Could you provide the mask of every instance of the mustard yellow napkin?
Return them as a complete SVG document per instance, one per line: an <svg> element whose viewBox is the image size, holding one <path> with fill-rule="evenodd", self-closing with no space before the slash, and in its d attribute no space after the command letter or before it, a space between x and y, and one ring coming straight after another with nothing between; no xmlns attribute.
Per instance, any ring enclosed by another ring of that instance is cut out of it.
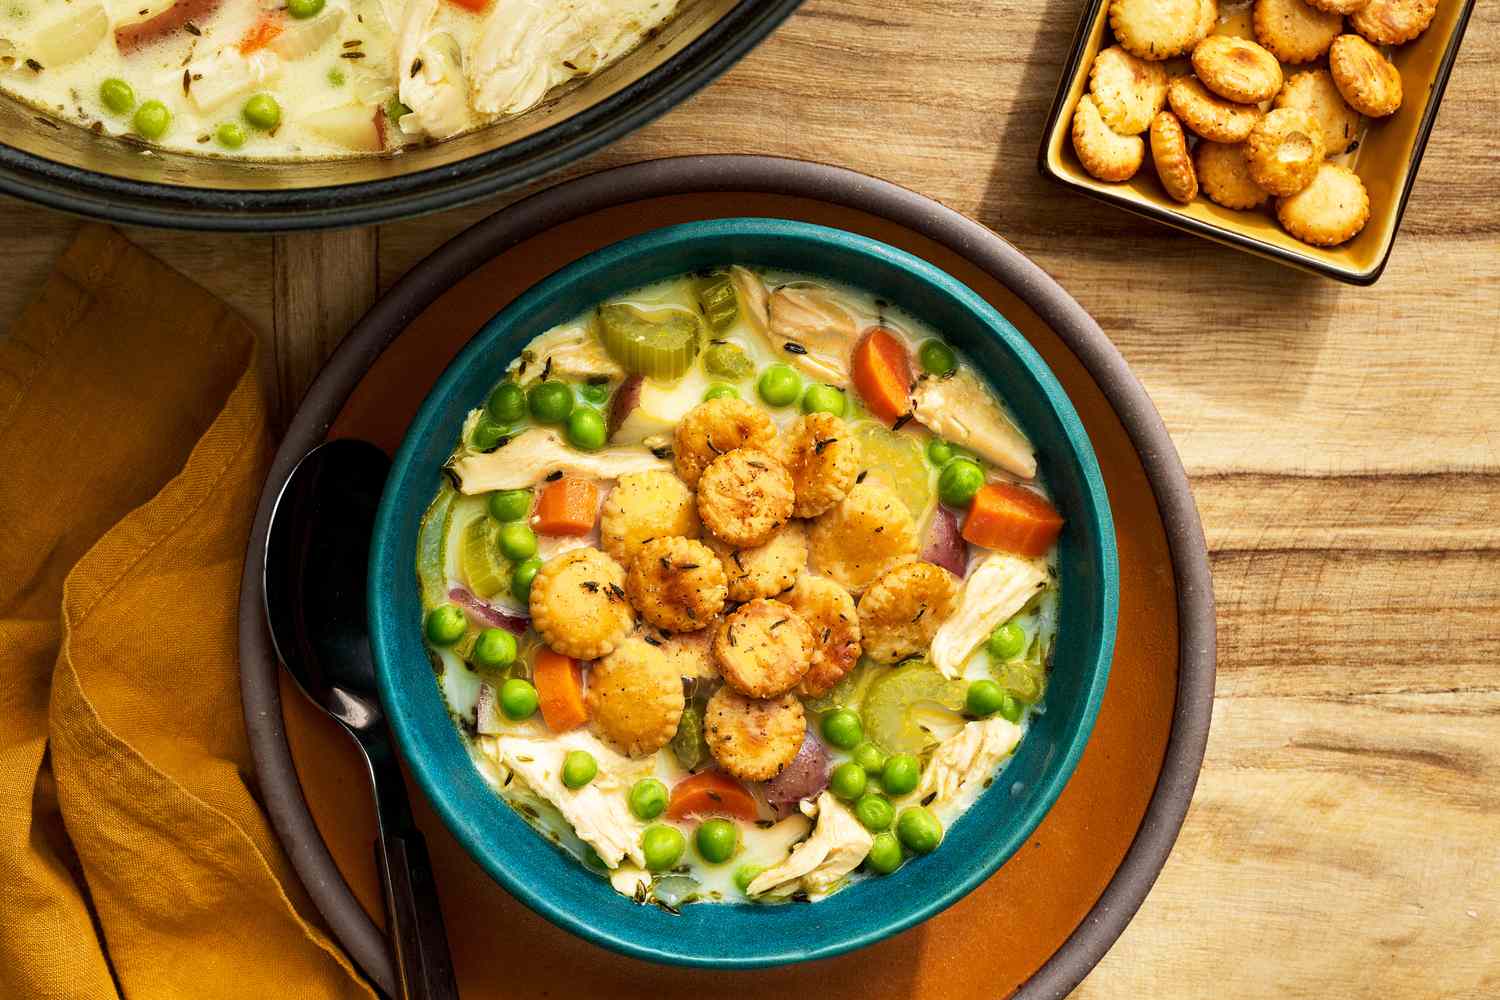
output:
<svg viewBox="0 0 1500 1000"><path fill-rule="evenodd" d="M104 227L87 227L0 347L0 997L258 998L371 996L370 991L322 929L258 805L239 699L235 610L244 546L270 448L250 329L221 302Z"/></svg>

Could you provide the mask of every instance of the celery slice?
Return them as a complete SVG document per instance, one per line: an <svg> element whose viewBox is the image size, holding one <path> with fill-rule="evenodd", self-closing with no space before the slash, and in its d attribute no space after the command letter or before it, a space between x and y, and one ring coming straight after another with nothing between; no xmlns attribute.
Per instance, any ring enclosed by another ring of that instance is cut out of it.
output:
<svg viewBox="0 0 1500 1000"><path fill-rule="evenodd" d="M510 580L510 568L499 552L500 524L486 514L472 518L465 527L462 541L461 556L464 578L471 592L481 599L487 600L508 587Z"/></svg>
<svg viewBox="0 0 1500 1000"><path fill-rule="evenodd" d="M419 528L417 550L416 568L424 609L430 609L447 601L448 585L446 566L447 537L451 524L453 509L459 494L446 479L423 517Z"/></svg>
<svg viewBox="0 0 1500 1000"><path fill-rule="evenodd" d="M697 316L681 310L664 311L649 316L631 305L610 304L598 307L596 318L596 328L601 341L612 358L630 373L665 379L677 378L691 366L698 352L702 325Z"/></svg>
<svg viewBox="0 0 1500 1000"><path fill-rule="evenodd" d="M716 333L723 333L733 325L739 314L737 295L729 272L715 272L700 280L697 289L698 302L709 325Z"/></svg>
<svg viewBox="0 0 1500 1000"><path fill-rule="evenodd" d="M963 680L950 680L925 662L895 668L879 676L870 686L863 700L862 713L867 736L890 753L921 753L936 743L952 723L962 724L961 712L968 686Z"/></svg>

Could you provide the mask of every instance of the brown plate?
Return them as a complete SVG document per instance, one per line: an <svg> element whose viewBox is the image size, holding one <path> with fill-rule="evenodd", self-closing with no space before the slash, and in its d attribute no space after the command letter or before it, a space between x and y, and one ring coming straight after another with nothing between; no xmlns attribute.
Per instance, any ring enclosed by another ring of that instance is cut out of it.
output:
<svg viewBox="0 0 1500 1000"><path fill-rule="evenodd" d="M1098 181L1084 170L1071 145L1071 122L1078 100L1087 91L1089 71L1098 52L1113 42L1107 25L1110 0L1090 0L1084 11L1045 129L1038 164L1042 173L1095 198L1214 241L1352 284L1371 285L1379 278L1387 262L1475 0L1441 0L1430 27L1415 40L1391 51L1391 58L1401 75L1405 100L1395 115L1370 123L1348 163L1362 179L1370 198L1370 219L1359 235L1339 246L1325 249L1304 243L1282 230L1271 211L1239 211L1223 208L1201 195L1188 205L1178 204L1165 194L1148 162L1126 183ZM1244 14L1228 18L1219 31L1251 37ZM1289 73L1327 63L1282 66ZM1233 11L1248 10L1248 3L1232 3ZM1231 11L1231 0L1221 0L1221 10Z"/></svg>
<svg viewBox="0 0 1500 1000"><path fill-rule="evenodd" d="M1101 330L1053 280L993 232L919 195L847 170L766 157L718 156L652 161L581 178L532 197L474 226L415 267L355 328L312 387L276 457L264 496L273 498L297 458L327 436L360 436L393 450L428 389L455 353L490 316L537 280L596 248L662 224L745 215L800 219L864 233L929 259L985 296L1029 338L1056 373L1087 426L1104 475L1117 528L1121 582L1121 636L1096 730L1074 776L1029 844L983 886L932 921L862 951L820 962L769 970L715 974L735 996L786 996L797 990L824 998L1059 996L1081 981L1122 931L1154 882L1186 813L1207 738L1214 678L1214 621L1211 581L1201 528L1181 464L1149 399ZM266 639L257 588L247 584L241 595L241 653L246 716L264 797L278 833L333 932L376 983L389 990L392 970L379 926L381 908L371 849L375 826L369 792L355 747L278 670ZM466 997L621 996L701 997L702 978L591 947L531 912L491 881L438 821L413 785L414 806L432 852L461 988ZM247 566L259 564L269 500L257 515Z"/></svg>

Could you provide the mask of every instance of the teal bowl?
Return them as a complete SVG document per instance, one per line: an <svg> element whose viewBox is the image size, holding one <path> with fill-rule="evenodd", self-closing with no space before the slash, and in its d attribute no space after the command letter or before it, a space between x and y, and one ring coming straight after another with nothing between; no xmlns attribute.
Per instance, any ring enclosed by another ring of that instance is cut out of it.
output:
<svg viewBox="0 0 1500 1000"><path fill-rule="evenodd" d="M440 817L480 865L514 896L557 925L606 948L651 961L721 968L752 968L824 958L869 945L933 916L978 886L1025 843L1059 795L1084 750L1104 694L1115 636L1119 585L1114 531L1106 491L1086 430L1055 376L1016 328L979 296L948 274L901 250L853 233L794 221L741 218L665 227L612 245L570 264L526 292L486 324L442 375L407 431L386 483L372 543L368 604L381 697L405 760ZM439 485L441 472L468 410L485 397L504 366L536 334L613 295L665 278L730 262L764 266L822 276L865 289L925 320L969 356L1005 398L1038 450L1041 472L1067 522L1060 541L1061 602L1058 638L1046 703L999 779L947 832L943 848L882 878L864 880L815 905L694 904L677 915L631 902L535 832L491 790L470 760L445 707L423 647L415 545L420 518Z"/></svg>

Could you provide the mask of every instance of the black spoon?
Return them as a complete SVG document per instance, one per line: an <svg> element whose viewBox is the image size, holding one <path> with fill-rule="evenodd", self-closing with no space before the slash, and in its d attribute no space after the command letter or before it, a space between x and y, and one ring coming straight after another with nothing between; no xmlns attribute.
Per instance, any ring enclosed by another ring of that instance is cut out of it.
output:
<svg viewBox="0 0 1500 1000"><path fill-rule="evenodd" d="M276 652L304 692L350 732L364 753L375 793L379 838L375 846L387 914L387 933L393 949L403 997L413 1000L449 1000L458 996L442 916L425 841L415 825L391 735L379 701L368 635L366 574L375 514L390 465L385 453L368 442L345 439L322 444L302 458L284 485L271 514L263 577L267 617Z"/></svg>

